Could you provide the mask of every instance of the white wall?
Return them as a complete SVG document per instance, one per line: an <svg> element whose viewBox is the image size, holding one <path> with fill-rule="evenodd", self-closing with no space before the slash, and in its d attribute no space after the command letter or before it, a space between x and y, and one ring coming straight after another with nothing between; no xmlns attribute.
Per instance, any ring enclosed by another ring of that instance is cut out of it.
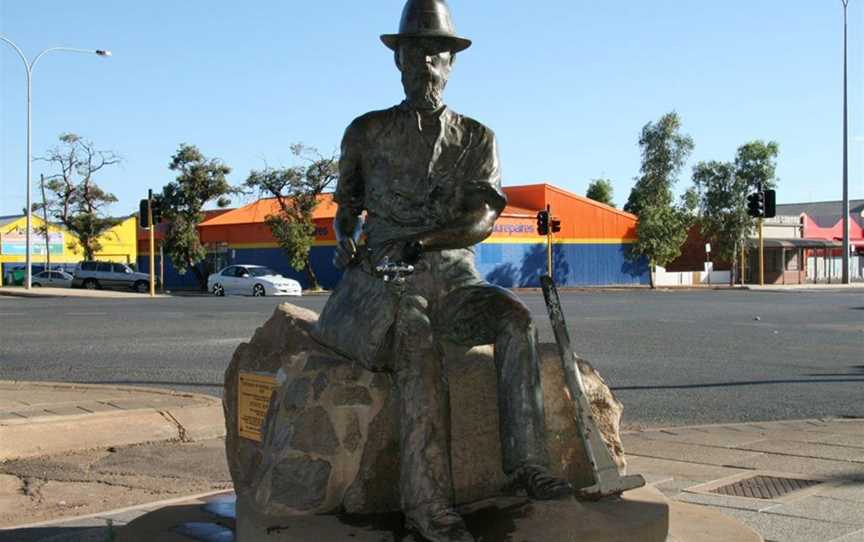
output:
<svg viewBox="0 0 864 542"><path fill-rule="evenodd" d="M710 285L729 285L731 278L731 271L671 272L666 271L665 268L658 266L655 276L655 286L687 286Z"/></svg>

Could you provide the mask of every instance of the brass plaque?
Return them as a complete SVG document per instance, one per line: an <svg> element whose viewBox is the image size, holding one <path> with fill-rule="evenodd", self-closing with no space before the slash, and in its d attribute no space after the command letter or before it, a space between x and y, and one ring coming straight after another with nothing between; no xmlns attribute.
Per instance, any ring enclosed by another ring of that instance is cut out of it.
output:
<svg viewBox="0 0 864 542"><path fill-rule="evenodd" d="M259 442L262 440L261 428L265 420L272 394L278 386L275 376L264 375L256 373L240 372L238 378L238 436Z"/></svg>

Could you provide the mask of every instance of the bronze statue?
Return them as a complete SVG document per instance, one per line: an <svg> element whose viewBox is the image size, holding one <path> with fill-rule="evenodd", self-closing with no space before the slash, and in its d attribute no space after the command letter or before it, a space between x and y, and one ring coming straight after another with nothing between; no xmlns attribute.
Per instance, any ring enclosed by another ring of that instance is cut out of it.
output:
<svg viewBox="0 0 864 542"><path fill-rule="evenodd" d="M399 33L380 36L385 45L394 51L406 96L401 105L357 117L346 130L342 144L339 181L334 198L339 205L335 225L338 242L336 261L346 272L322 311L317 330L322 341L372 370L394 373L401 444L400 499L408 527L427 542L474 540L454 509L449 446L450 422L448 386L440 342L447 341L467 346L494 344L504 472L533 499L552 499L572 495L573 486L548 472L536 329L525 305L510 291L485 283L475 270L473 246L487 238L507 201L500 187L500 169L494 132L478 122L448 109L443 102L443 93L457 53L467 49L472 42L456 35L446 0L408 0L402 15ZM366 244L357 245L362 224Z"/></svg>

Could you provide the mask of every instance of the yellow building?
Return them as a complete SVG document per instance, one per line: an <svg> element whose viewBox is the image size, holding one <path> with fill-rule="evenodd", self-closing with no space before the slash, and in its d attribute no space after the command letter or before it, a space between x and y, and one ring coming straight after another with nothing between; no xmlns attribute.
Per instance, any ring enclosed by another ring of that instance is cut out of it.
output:
<svg viewBox="0 0 864 542"><path fill-rule="evenodd" d="M70 270L83 259L83 250L77 237L60 225L49 224L48 248L46 247L45 236L40 230L44 223L42 219L34 214L32 218L34 231L31 236L31 259L34 269L34 273L43 270L46 264L49 247L51 268L61 267ZM26 215L0 217L0 280L22 273L26 259ZM96 259L134 264L137 258L137 217L133 215L127 218L99 238L102 248L96 255Z"/></svg>

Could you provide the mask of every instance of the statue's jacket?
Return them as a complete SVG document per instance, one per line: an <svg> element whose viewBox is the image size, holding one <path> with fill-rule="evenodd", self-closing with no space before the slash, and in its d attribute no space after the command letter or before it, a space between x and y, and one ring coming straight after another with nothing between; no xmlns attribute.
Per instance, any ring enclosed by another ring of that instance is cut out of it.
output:
<svg viewBox="0 0 864 542"><path fill-rule="evenodd" d="M327 303L318 322L317 335L322 342L373 370L387 370L390 364L389 345L401 298L407 292L428 300L433 326L436 303L456 289L484 284L474 266L474 250L470 247L424 253L411 276L402 285L386 282L373 270L386 258L398 262L405 242L417 234L447 227L463 212L466 194L479 194L499 214L507 202L501 188L501 175L494 133L482 124L444 107L434 112L418 112L404 103L389 109L367 113L350 123L343 138L339 168L340 176L334 199L341 209L346 206L354 216L366 212L364 228L366 243L361 245L359 257L346 271Z"/></svg>

